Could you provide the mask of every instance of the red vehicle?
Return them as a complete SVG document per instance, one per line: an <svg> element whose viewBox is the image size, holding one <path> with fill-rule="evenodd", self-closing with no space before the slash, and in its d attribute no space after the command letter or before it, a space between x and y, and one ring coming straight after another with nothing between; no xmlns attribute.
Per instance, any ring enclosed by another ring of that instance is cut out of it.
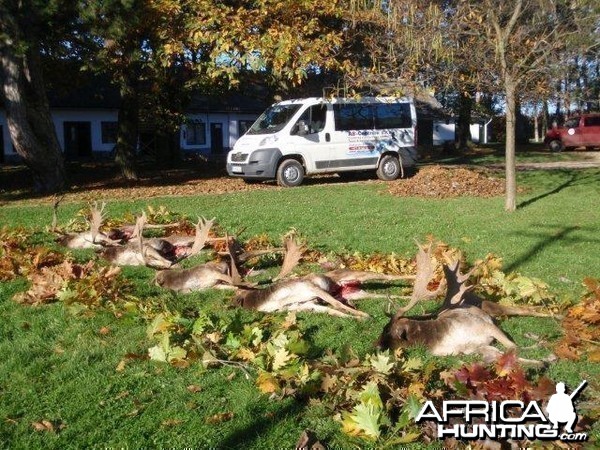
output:
<svg viewBox="0 0 600 450"><path fill-rule="evenodd" d="M560 151L573 149L579 147L585 147L589 149L596 147L600 147L600 113L593 113L589 114L581 114L567 119L562 127L554 127L547 132L545 139L545 143L551 151L559 152Z"/></svg>

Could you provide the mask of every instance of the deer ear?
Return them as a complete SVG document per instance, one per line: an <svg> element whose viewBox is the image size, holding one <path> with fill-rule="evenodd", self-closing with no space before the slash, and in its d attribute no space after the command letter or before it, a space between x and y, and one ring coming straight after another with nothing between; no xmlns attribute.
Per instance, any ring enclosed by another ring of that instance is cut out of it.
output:
<svg viewBox="0 0 600 450"><path fill-rule="evenodd" d="M404 341L408 340L408 327L409 326L405 325L399 330L398 336L400 340L404 340Z"/></svg>

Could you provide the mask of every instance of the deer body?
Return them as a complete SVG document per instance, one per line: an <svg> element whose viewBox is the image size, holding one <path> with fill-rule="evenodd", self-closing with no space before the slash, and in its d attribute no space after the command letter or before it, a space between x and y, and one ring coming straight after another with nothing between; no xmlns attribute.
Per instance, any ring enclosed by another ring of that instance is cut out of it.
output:
<svg viewBox="0 0 600 450"><path fill-rule="evenodd" d="M89 248L97 249L103 247L102 243L104 242L109 245L116 245L114 241L103 235L97 234L94 239L90 230L86 232L78 233L69 233L59 236L56 241L57 243L70 249L91 249Z"/></svg>
<svg viewBox="0 0 600 450"><path fill-rule="evenodd" d="M344 317L367 318L368 314L353 308L336 299L325 290L308 280L304 279L282 281L262 289L241 289L234 299L234 304L246 308L264 312L287 311L310 311L323 312L337 316Z"/></svg>
<svg viewBox="0 0 600 450"><path fill-rule="evenodd" d="M214 287L223 288L235 288L231 284L231 277L227 274L228 266L226 263L215 263L211 262L188 269L174 270L164 270L157 273L155 279L157 285L173 290L177 292L186 293L203 290Z"/></svg>
<svg viewBox="0 0 600 450"><path fill-rule="evenodd" d="M402 348L414 345L424 345L433 355L440 356L462 354L499 352L491 345L495 339L508 348L512 348L516 345L496 326L490 316L477 307L461 307L444 310L434 318L424 319L399 318L391 321L385 328L379 340L378 345L383 348Z"/></svg>
<svg viewBox="0 0 600 450"><path fill-rule="evenodd" d="M174 262L166 258L158 251L154 248L148 245L144 245L141 249L135 244L118 247L111 247L103 248L100 252L101 256L113 264L120 266L140 266L145 265L149 267L160 269L166 269L172 267Z"/></svg>
<svg viewBox="0 0 600 450"><path fill-rule="evenodd" d="M502 305L482 299L472 291L473 286L467 284L471 272L465 274L461 274L459 260L443 265L444 281L440 286L446 285L446 294L443 303L437 313L425 317L415 318L404 316L405 312L420 300L439 294L437 289L435 293L425 289L434 271L431 262L431 246L425 251L423 247L419 246L420 251L417 260L417 274L416 281L419 285L408 306L400 309L384 328L377 345L382 348L396 348L422 344L433 354L437 356L478 353L488 362L497 359L502 352L490 344L497 341L508 349L517 347L494 322L493 316L528 315L545 317L549 315L530 308ZM538 365L542 363L537 361L518 358L521 362Z"/></svg>

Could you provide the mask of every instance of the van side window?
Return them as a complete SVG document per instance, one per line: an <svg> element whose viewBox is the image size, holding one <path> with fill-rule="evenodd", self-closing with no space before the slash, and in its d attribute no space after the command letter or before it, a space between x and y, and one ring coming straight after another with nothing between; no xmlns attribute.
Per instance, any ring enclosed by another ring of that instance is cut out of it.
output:
<svg viewBox="0 0 600 450"><path fill-rule="evenodd" d="M335 129L340 131L359 130L369 130L374 128L373 108L371 104L335 104L334 107Z"/></svg>
<svg viewBox="0 0 600 450"><path fill-rule="evenodd" d="M394 103L392 104L380 103L374 104L334 104L335 129L340 131L359 130L387 129L398 128L410 128L412 124L410 105L409 103Z"/></svg>
<svg viewBox="0 0 600 450"><path fill-rule="evenodd" d="M306 109L302 114L292 129L292 134L297 133L300 127L301 123L307 128L306 134L312 134L321 132L325 126L327 106L324 103L319 105L314 105Z"/></svg>
<svg viewBox="0 0 600 450"><path fill-rule="evenodd" d="M565 128L574 128L578 127L580 122L580 118L579 117L575 117L567 120L564 125Z"/></svg>
<svg viewBox="0 0 600 450"><path fill-rule="evenodd" d="M406 128L410 128L412 125L410 110L410 105L407 103L396 103L392 104L375 104L375 128L378 129Z"/></svg>
<svg viewBox="0 0 600 450"><path fill-rule="evenodd" d="M584 125L587 126L600 126L600 116L593 116L589 117L584 117Z"/></svg>

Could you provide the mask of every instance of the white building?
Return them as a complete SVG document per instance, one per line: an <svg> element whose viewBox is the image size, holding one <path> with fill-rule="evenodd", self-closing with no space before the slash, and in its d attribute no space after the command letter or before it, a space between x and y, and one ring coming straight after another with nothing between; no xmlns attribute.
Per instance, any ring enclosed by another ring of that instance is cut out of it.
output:
<svg viewBox="0 0 600 450"><path fill-rule="evenodd" d="M178 137L180 148L184 151L198 153L209 158L224 158L227 152L267 106L267 102L250 98L237 94L231 94L219 97L198 96L193 99L186 113L186 120L179 130ZM118 109L118 98L114 95L93 94L92 98L85 94L78 96L71 95L63 99L50 99L52 117L60 145L67 159L89 158L93 156L108 156L116 144ZM14 150L9 133L4 109L0 109L0 161L18 161L19 157ZM152 130L143 127L140 131L140 151L150 146Z"/></svg>

